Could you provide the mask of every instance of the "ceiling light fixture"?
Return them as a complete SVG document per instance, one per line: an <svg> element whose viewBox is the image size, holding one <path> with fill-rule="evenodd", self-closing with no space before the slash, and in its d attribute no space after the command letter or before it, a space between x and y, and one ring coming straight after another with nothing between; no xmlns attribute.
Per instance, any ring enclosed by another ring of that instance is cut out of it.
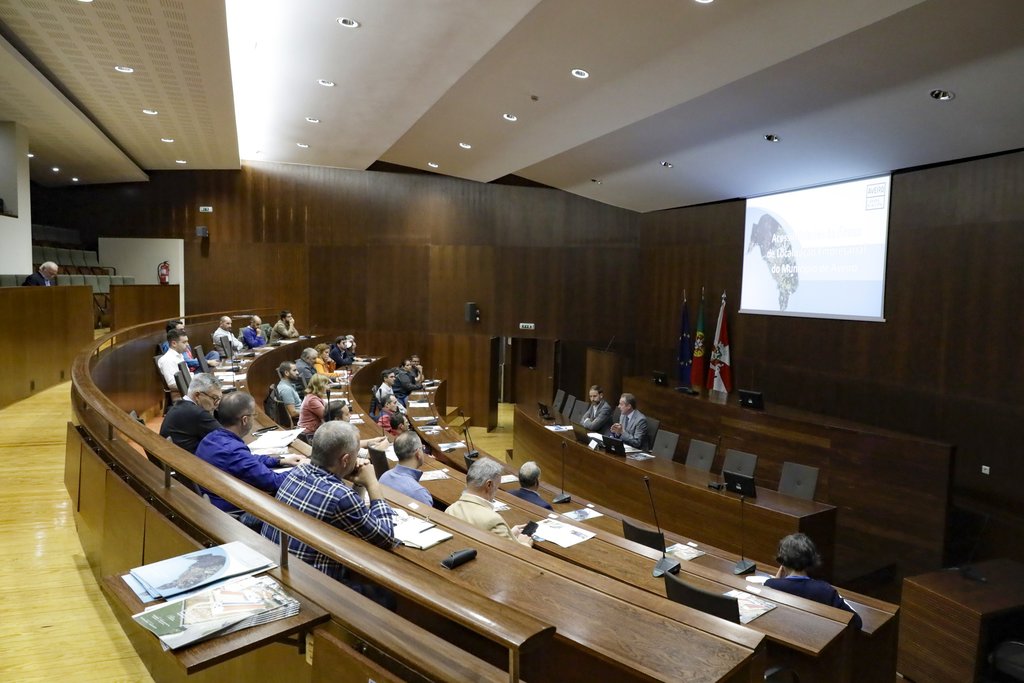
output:
<svg viewBox="0 0 1024 683"><path fill-rule="evenodd" d="M309 145L305 143L298 142L296 143L299 148L306 149L310 146Z"/></svg>
<svg viewBox="0 0 1024 683"><path fill-rule="evenodd" d="M335 82L324 79L318 79L317 83L322 86L325 87L335 87Z"/></svg>
<svg viewBox="0 0 1024 683"><path fill-rule="evenodd" d="M710 4L715 0L695 0L697 3L702 4Z"/></svg>
<svg viewBox="0 0 1024 683"><path fill-rule="evenodd" d="M506 121L513 122L517 122L518 118L515 114L509 113L505 113L504 112L503 117Z"/></svg>
<svg viewBox="0 0 1024 683"><path fill-rule="evenodd" d="M152 116L158 115L159 111L152 109L142 109L142 113Z"/></svg>
<svg viewBox="0 0 1024 683"><path fill-rule="evenodd" d="M60 171L60 168L55 166L53 168L52 166L52 171L55 172L55 173Z"/></svg>
<svg viewBox="0 0 1024 683"><path fill-rule="evenodd" d="M119 65L114 66L115 71L126 74L130 74L134 72L134 68L129 66Z"/></svg>
<svg viewBox="0 0 1024 683"><path fill-rule="evenodd" d="M71 178L72 182L79 182L79 178L77 177L73 177Z"/></svg>
<svg viewBox="0 0 1024 683"><path fill-rule="evenodd" d="M311 117L306 116L305 119L308 123L315 124L317 124L321 122L319 118Z"/></svg>
<svg viewBox="0 0 1024 683"><path fill-rule="evenodd" d="M33 158L36 156L32 153L27 153L27 158Z"/></svg>
<svg viewBox="0 0 1024 683"><path fill-rule="evenodd" d="M939 89L935 89L930 92L930 97L938 101L949 101L955 99L955 93L945 90Z"/></svg>
<svg viewBox="0 0 1024 683"><path fill-rule="evenodd" d="M771 143L776 143L780 142L781 138L777 135L773 133L768 133L763 136L765 140Z"/></svg>
<svg viewBox="0 0 1024 683"><path fill-rule="evenodd" d="M161 138L161 142L168 143L172 143L176 141L172 138Z"/></svg>
<svg viewBox="0 0 1024 683"><path fill-rule="evenodd" d="M93 2L93 0L78 0L79 2L87 4Z"/></svg>
<svg viewBox="0 0 1024 683"><path fill-rule="evenodd" d="M464 142L458 142L459 146L463 149L467 150L472 149L472 145L468 143Z"/></svg>
<svg viewBox="0 0 1024 683"><path fill-rule="evenodd" d="M586 70L578 68L573 68L571 71L571 75L576 78L581 79L585 79L589 78L590 74Z"/></svg>
<svg viewBox="0 0 1024 683"><path fill-rule="evenodd" d="M187 164L187 160L179 159L174 161L177 164L183 165Z"/></svg>
<svg viewBox="0 0 1024 683"><path fill-rule="evenodd" d="M428 162L427 165L431 168L435 168L435 169L439 167L439 164L438 164L434 162Z"/></svg>
<svg viewBox="0 0 1024 683"><path fill-rule="evenodd" d="M669 169L673 168L673 164L671 162L667 161L662 161L661 164L662 167Z"/></svg>
<svg viewBox="0 0 1024 683"><path fill-rule="evenodd" d="M338 24L346 28L357 28L361 25L359 22L353 19L346 17L338 17L337 20Z"/></svg>

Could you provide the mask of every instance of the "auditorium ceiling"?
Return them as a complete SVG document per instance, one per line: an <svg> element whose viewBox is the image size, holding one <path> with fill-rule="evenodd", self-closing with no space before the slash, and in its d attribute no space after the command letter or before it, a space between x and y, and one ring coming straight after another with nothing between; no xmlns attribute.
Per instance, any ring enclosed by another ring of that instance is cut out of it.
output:
<svg viewBox="0 0 1024 683"><path fill-rule="evenodd" d="M32 180L48 186L145 180L150 170L233 169L250 160L367 170L377 161L485 183L513 175L609 204L643 212L761 194L1024 147L1024 3L1019 0L635 0L92 0L0 0L0 121L17 121L30 135Z"/></svg>

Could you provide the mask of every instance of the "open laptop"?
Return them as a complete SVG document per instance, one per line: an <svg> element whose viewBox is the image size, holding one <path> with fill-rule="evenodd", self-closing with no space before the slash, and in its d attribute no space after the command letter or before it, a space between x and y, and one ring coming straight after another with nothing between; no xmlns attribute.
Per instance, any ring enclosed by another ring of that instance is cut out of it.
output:
<svg viewBox="0 0 1024 683"><path fill-rule="evenodd" d="M589 431L581 425L573 423L572 426L576 441L584 445L588 445L592 439L589 435Z"/></svg>
<svg viewBox="0 0 1024 683"><path fill-rule="evenodd" d="M542 419L549 420L554 418L550 413L549 407L545 404L538 401L539 415Z"/></svg>
<svg viewBox="0 0 1024 683"><path fill-rule="evenodd" d="M750 476L736 472L723 470L723 474L726 489L746 497L756 498L756 490L754 478Z"/></svg>
<svg viewBox="0 0 1024 683"><path fill-rule="evenodd" d="M755 410L764 410L764 405L763 394L760 392L740 389L738 392L739 396L739 404L743 407Z"/></svg>
<svg viewBox="0 0 1024 683"><path fill-rule="evenodd" d="M626 455L625 444L621 439L619 439L606 435L602 437L602 438L606 451L611 454L619 455L624 457Z"/></svg>

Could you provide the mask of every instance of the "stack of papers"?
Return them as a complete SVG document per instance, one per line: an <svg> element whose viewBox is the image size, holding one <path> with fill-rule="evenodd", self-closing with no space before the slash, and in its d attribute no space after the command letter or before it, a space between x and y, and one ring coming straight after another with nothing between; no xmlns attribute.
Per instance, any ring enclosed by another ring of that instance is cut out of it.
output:
<svg viewBox="0 0 1024 683"><path fill-rule="evenodd" d="M238 541L212 548L202 549L183 555L132 569L124 578L144 602L159 598L170 598L179 594L195 590L232 577L254 574L277 566L274 562ZM144 593L139 593L138 586L142 587Z"/></svg>
<svg viewBox="0 0 1024 683"><path fill-rule="evenodd" d="M638 461L642 461L652 459L655 457L654 455L634 450L633 452L629 451L630 447L627 446L626 449L627 453L626 458L630 460Z"/></svg>
<svg viewBox="0 0 1024 683"><path fill-rule="evenodd" d="M501 484L517 483L519 480L518 476L513 474L506 474L501 476L501 481L500 479Z"/></svg>
<svg viewBox="0 0 1024 683"><path fill-rule="evenodd" d="M555 432L559 432L572 431L572 425L546 425L545 428L551 431Z"/></svg>
<svg viewBox="0 0 1024 683"><path fill-rule="evenodd" d="M738 602L741 624L746 624L760 616L777 607L777 604L743 591L735 589L726 592L725 595L737 598Z"/></svg>
<svg viewBox="0 0 1024 683"><path fill-rule="evenodd" d="M270 577L241 576L214 587L207 588L174 601L154 606L133 616L133 620L156 635L166 648L175 649L207 638L295 615L300 609L299 602L285 593L280 584Z"/></svg>
<svg viewBox="0 0 1024 683"><path fill-rule="evenodd" d="M535 540L552 542L564 548L568 548L596 536L595 534L549 518L538 522L538 530L532 535Z"/></svg>
<svg viewBox="0 0 1024 683"><path fill-rule="evenodd" d="M442 443L438 445L441 451L446 453L454 450L462 448L467 448L465 444L461 442L449 442L445 443Z"/></svg>
<svg viewBox="0 0 1024 683"><path fill-rule="evenodd" d="M705 555L705 552L688 545L680 543L676 543L665 549L666 553L678 559L689 561L701 556Z"/></svg>
<svg viewBox="0 0 1024 683"><path fill-rule="evenodd" d="M404 545L415 548L425 550L454 537L451 533L439 528L427 520L408 516L394 526L394 535Z"/></svg>
<svg viewBox="0 0 1024 683"><path fill-rule="evenodd" d="M429 408L430 406L429 401L409 401L407 407L410 408Z"/></svg>
<svg viewBox="0 0 1024 683"><path fill-rule="evenodd" d="M432 470L423 472L419 480L420 482L446 479L450 476L443 470Z"/></svg>
<svg viewBox="0 0 1024 683"><path fill-rule="evenodd" d="M571 511L563 514L563 516L576 521L583 521L594 518L603 516L603 514L595 510L588 508L582 508L577 510Z"/></svg>
<svg viewBox="0 0 1024 683"><path fill-rule="evenodd" d="M260 436L249 444L250 450L273 448L281 448L286 447L293 442L304 429L301 428L290 430L277 430L265 433Z"/></svg>

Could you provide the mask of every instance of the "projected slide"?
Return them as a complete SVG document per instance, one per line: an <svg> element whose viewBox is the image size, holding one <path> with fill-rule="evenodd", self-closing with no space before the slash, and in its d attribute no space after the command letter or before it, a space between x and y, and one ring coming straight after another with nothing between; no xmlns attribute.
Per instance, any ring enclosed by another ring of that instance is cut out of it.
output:
<svg viewBox="0 0 1024 683"><path fill-rule="evenodd" d="M884 283L890 188L890 176L873 178L749 199L746 206L744 250L740 312L813 317L883 321Z"/></svg>

